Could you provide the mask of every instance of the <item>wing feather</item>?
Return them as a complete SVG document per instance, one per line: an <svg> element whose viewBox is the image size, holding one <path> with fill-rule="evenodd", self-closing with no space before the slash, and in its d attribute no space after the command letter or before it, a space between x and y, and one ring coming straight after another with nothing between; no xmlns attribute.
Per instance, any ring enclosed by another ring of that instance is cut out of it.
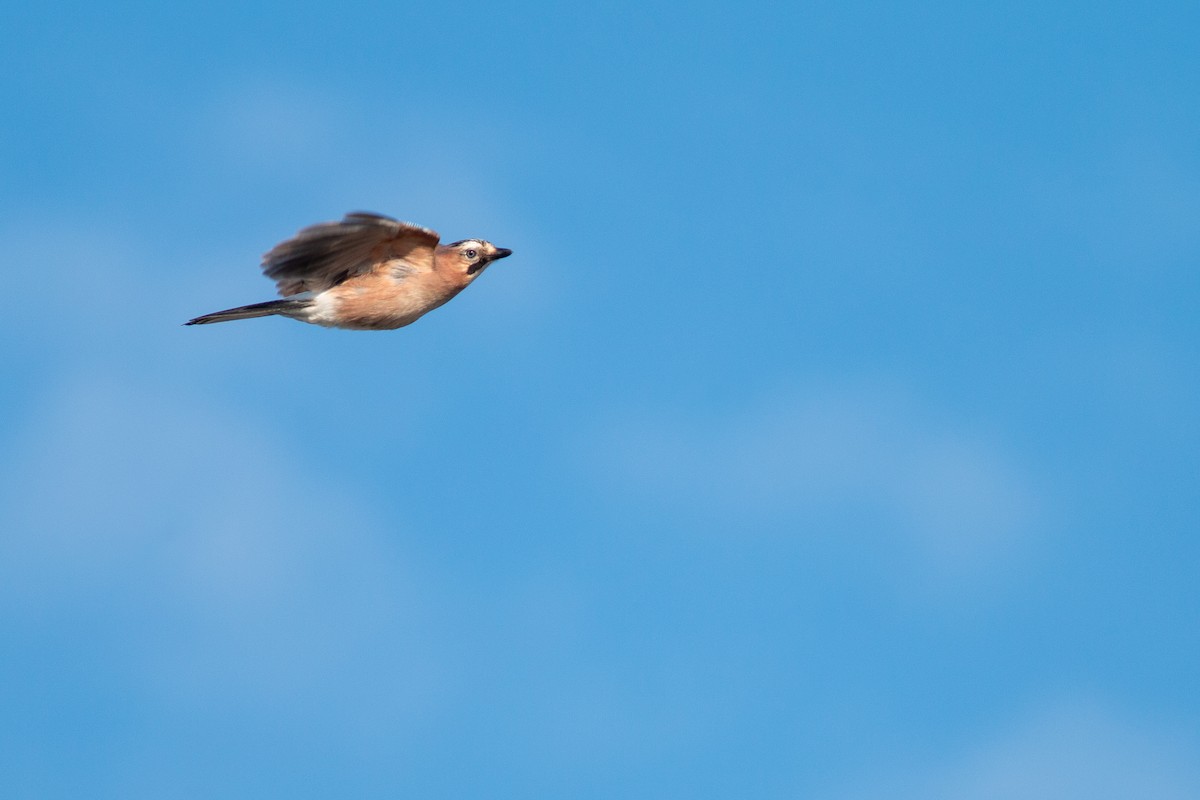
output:
<svg viewBox="0 0 1200 800"><path fill-rule="evenodd" d="M385 216L366 212L355 212L346 215L341 221L320 223L304 228L293 237L277 245L263 256L262 267L263 274L276 282L279 293L284 297L304 292L319 292L341 283L351 277L383 268L390 268L399 272L427 272L433 269L434 253L440 237L432 230Z"/></svg>

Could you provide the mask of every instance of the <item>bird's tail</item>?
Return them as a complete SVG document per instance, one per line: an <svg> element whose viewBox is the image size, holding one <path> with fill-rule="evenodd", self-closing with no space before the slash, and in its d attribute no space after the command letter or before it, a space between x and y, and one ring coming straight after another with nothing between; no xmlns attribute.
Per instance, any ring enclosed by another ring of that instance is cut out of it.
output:
<svg viewBox="0 0 1200 800"><path fill-rule="evenodd" d="M306 299L286 299L270 301L248 305L211 313L194 318L184 324L189 325L206 324L273 315L281 315L293 317L312 302Z"/></svg>

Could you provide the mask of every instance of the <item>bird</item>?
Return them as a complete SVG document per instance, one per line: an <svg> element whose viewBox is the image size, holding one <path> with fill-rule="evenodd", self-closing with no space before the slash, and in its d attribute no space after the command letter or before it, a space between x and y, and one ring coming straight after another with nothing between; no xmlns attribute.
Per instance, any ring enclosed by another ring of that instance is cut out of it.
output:
<svg viewBox="0 0 1200 800"><path fill-rule="evenodd" d="M262 273L275 282L282 299L252 304L206 314L189 320L185 325L198 325L275 315L321 326L357 330L389 330L406 326L452 299L475 280L494 261L510 256L513 251L476 238L441 244L439 234L427 228L372 212L351 212L339 221L323 222L303 228L295 236L276 245L262 257Z"/></svg>

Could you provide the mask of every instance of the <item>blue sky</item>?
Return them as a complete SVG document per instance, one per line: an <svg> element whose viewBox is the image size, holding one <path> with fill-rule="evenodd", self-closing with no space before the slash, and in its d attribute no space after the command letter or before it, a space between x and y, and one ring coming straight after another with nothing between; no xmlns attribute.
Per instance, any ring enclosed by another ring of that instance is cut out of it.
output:
<svg viewBox="0 0 1200 800"><path fill-rule="evenodd" d="M0 76L0 228L10 292L0 333L0 795L7 797L329 797L1193 798L1200 795L1200 367L1200 159L1196 4L775 4L423 5L305 4L31 4L6 10ZM449 240L480 236L516 251L445 308L396 333L335 332L276 318L184 329L194 315L272 297L257 257L304 225L364 208L431 226Z"/></svg>

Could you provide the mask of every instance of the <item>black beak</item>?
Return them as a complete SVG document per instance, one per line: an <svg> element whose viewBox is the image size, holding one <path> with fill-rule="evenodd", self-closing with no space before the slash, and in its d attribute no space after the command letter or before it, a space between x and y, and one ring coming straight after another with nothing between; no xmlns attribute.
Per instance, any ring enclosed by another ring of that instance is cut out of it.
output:
<svg viewBox="0 0 1200 800"><path fill-rule="evenodd" d="M497 248L491 259L496 260L507 257L511 255L513 251L511 249L503 248Z"/></svg>

